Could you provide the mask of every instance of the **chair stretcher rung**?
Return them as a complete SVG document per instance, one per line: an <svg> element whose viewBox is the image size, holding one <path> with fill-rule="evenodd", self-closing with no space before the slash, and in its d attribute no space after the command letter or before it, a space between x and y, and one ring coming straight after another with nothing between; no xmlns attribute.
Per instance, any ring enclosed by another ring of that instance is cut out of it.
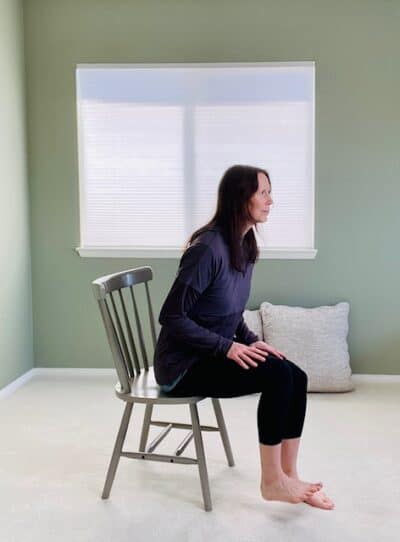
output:
<svg viewBox="0 0 400 542"><path fill-rule="evenodd" d="M172 427L176 428L187 429L192 429L192 425L184 423L172 422L157 421L151 420L151 425L161 426L165 426L172 425ZM207 426L201 425L200 428L203 431L219 431L219 427Z"/></svg>
<svg viewBox="0 0 400 542"><path fill-rule="evenodd" d="M198 461L195 459L187 457L179 457L168 455L156 454L144 452L145 453L135 452L121 452L119 456L135 459L139 459L156 461L176 463L187 464L198 464Z"/></svg>
<svg viewBox="0 0 400 542"><path fill-rule="evenodd" d="M179 445L175 452L176 457L177 456L180 456L185 449L188 445L194 436L193 430L187 434L187 435Z"/></svg>
<svg viewBox="0 0 400 542"><path fill-rule="evenodd" d="M161 442L167 435L170 431L172 429L173 425L172 423L169 423L161 433L150 443L146 449L146 452L149 453L153 452L153 451Z"/></svg>

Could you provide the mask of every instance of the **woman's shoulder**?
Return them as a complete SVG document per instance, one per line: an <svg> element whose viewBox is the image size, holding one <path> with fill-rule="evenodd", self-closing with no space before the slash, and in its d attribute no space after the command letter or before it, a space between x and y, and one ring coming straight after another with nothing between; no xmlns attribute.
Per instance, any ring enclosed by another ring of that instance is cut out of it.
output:
<svg viewBox="0 0 400 542"><path fill-rule="evenodd" d="M210 227L209 229L205 230L198 235L196 237L193 241L192 244L197 243L210 244L214 241L218 234L218 230L214 227Z"/></svg>
<svg viewBox="0 0 400 542"><path fill-rule="evenodd" d="M224 236L222 230L220 226L215 225L209 227L198 235L193 242L197 242L205 244L212 246L217 245L224 242Z"/></svg>
<svg viewBox="0 0 400 542"><path fill-rule="evenodd" d="M217 232L207 230L198 235L185 250L182 254L176 276L179 281L191 286L199 292L202 292L211 281L218 271L221 266L221 258L216 241L217 236Z"/></svg>
<svg viewBox="0 0 400 542"><path fill-rule="evenodd" d="M218 259L222 257L226 252L226 245L221 229L217 226L213 226L199 234L191 243L190 247L199 246L207 247L210 253L212 253L214 257Z"/></svg>

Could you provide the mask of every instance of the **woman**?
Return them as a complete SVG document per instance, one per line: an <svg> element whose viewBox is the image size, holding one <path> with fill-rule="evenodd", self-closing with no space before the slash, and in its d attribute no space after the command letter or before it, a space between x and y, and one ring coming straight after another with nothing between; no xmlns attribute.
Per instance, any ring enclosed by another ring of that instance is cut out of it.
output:
<svg viewBox="0 0 400 542"><path fill-rule="evenodd" d="M272 203L270 178L266 170L237 164L226 171L219 184L217 208L211 221L192 234L181 260L175 280L160 312L159 321L161 328L154 355L155 378L165 393L176 396L232 397L261 392L257 413L257 419L261 465L261 494L264 499L298 503L302 502L324 509L332 509L335 504L321 491L322 483L307 483L298 478L296 463L306 409L307 389L307 374L276 349L263 341L248 329L242 315L249 296L253 266L259 255L253 227L267 220Z"/></svg>

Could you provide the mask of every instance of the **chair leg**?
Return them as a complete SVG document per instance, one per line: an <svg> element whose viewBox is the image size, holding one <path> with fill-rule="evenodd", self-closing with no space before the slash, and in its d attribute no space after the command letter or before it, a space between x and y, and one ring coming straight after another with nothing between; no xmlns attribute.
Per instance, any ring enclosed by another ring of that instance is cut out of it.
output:
<svg viewBox="0 0 400 542"><path fill-rule="evenodd" d="M147 406L146 407L145 411L143 424L142 429L139 450L141 452L145 452L149 431L152 414L153 409L153 405L154 404L150 403L145 405Z"/></svg>
<svg viewBox="0 0 400 542"><path fill-rule="evenodd" d="M201 485L204 503L204 507L206 511L212 511L212 506L209 483L202 436L200 426L197 404L190 404L190 409L196 453L198 463Z"/></svg>
<svg viewBox="0 0 400 542"><path fill-rule="evenodd" d="M216 417L217 423L227 458L229 467L235 465L232 452L227 430L224 419L221 406L218 398L212 398L212 401Z"/></svg>
<svg viewBox="0 0 400 542"><path fill-rule="evenodd" d="M130 419L133 406L133 403L127 402L124 411L118 433L115 444L111 460L109 466L103 491L102 495L102 499L107 499L109 496L119 462L120 456L125 439Z"/></svg>

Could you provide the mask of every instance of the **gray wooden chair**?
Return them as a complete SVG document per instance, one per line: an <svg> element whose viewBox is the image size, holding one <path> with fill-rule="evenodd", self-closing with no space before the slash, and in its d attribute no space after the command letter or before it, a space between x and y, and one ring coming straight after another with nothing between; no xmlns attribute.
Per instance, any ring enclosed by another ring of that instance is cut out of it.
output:
<svg viewBox="0 0 400 542"><path fill-rule="evenodd" d="M142 325L134 291L138 294L137 286L144 283L153 348L156 343L156 333L148 283L153 277L152 267L144 266L101 277L91 283L99 306L118 377L115 392L118 398L125 402L125 407L117 436L102 495L102 499L108 499L111 490L120 457L194 465L198 465L205 510L210 511L212 507L202 435L202 431L219 431L222 439L229 467L235 465L219 399L211 398L217 422L217 427L200 425L197 404L206 397L173 397L163 393L155 380L153 368L149 366ZM146 405L140 440L139 451L122 451L134 403L142 403ZM189 404L191 424L152 420L153 407L157 404L168 405ZM190 430L172 455L167 455L154 453L155 449L173 428ZM185 457L181 455L193 438L197 458ZM147 445L150 425L158 426L163 428L156 438ZM139 359L138 349L141 353L142 367ZM137 326L131 326L134 320Z"/></svg>

